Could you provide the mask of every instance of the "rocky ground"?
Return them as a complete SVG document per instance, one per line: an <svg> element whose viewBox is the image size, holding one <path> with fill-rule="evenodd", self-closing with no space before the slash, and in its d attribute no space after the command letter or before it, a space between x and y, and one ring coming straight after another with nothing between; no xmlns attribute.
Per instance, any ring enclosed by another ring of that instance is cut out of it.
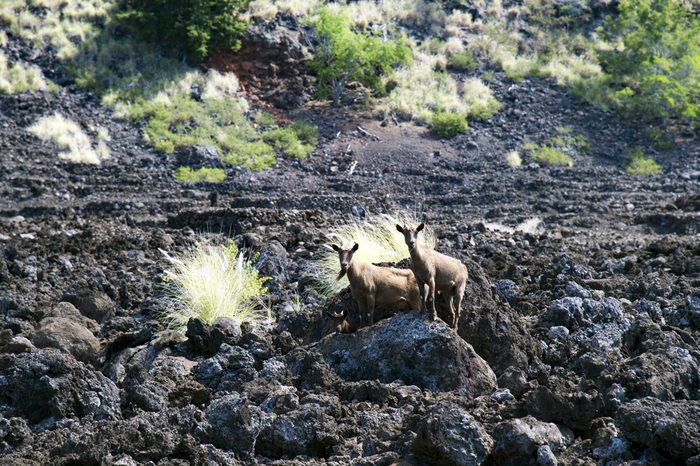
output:
<svg viewBox="0 0 700 466"><path fill-rule="evenodd" d="M655 153L642 137L642 128L612 113L585 107L548 80L528 79L516 85L497 75L494 87L505 108L488 122L475 122L468 133L449 142L433 139L425 129L386 118L354 104L341 111L313 103L294 112L318 125L322 136L318 150L308 161L281 160L277 167L261 174L227 168L230 180L221 185L180 185L171 180L176 160L152 152L143 142L139 129L114 119L93 96L77 88L49 57L38 57L10 37L8 56L38 63L63 88L56 94L36 92L0 97L0 367L0 455L2 464L336 464L379 465L402 464L700 464L700 193L700 146L692 133L684 134L672 152ZM438 249L462 259L471 274L457 333L412 311L386 319L352 334L335 334L320 302L303 279L303 267L325 241L326 227L348 216L397 210L416 211L439 236ZM241 328L224 319L213 328L191 325L187 337L167 331L157 318L166 306L161 277L166 264L158 250L183 251L202 233L229 237L264 254L276 323L272 330ZM96 123L110 128L112 158L99 168L72 165L57 159L55 149L25 131L38 117L58 111L86 126ZM591 142L589 153L577 156L573 168L546 168L526 161L521 169L508 168L504 156L527 141L539 142L564 125ZM624 174L627 147L641 144L661 162L665 174L647 179ZM297 292L302 298L301 310L292 305Z"/></svg>

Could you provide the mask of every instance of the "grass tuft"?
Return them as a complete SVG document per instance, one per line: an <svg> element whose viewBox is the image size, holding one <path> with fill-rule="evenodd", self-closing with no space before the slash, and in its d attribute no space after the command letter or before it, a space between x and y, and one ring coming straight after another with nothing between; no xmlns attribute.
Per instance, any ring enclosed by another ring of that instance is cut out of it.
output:
<svg viewBox="0 0 700 466"><path fill-rule="evenodd" d="M506 156L506 161L509 167L513 168L517 168L521 166L522 164L522 159L520 155L517 151L512 151L507 153Z"/></svg>
<svg viewBox="0 0 700 466"><path fill-rule="evenodd" d="M204 167L196 169L189 167L180 166L173 175L174 180L183 183L221 183L226 180L227 176L223 169L219 168L214 168Z"/></svg>
<svg viewBox="0 0 700 466"><path fill-rule="evenodd" d="M395 229L395 224L417 226L420 222L415 215L405 212L400 212L390 215L372 215L363 220L353 217L344 223L333 226L326 234L330 241L343 245L356 242L360 245L353 259L362 263L394 263L410 256L403 235ZM342 280L336 280L339 271L338 254L331 249L321 248L317 254L316 259L309 263L306 272L307 278L311 280L318 292L327 297L333 296L350 284L345 276ZM436 237L429 229L422 232L419 237L425 247L434 248L436 244Z"/></svg>
<svg viewBox="0 0 700 466"><path fill-rule="evenodd" d="M661 166L652 158L644 154L642 148L637 147L630 150L630 160L626 170L628 174L640 176L649 176L661 174L662 170Z"/></svg>
<svg viewBox="0 0 700 466"><path fill-rule="evenodd" d="M56 112L53 116L43 117L27 130L43 140L52 142L64 151L58 153L59 158L72 162L99 165L104 160L109 158L109 150L106 144L109 138L106 128L100 128L97 135L98 143L93 146L89 136L81 129L79 125Z"/></svg>
<svg viewBox="0 0 700 466"><path fill-rule="evenodd" d="M533 148L527 148L523 147L525 151L529 149L530 155L533 159L546 165L553 166L573 166L573 158L561 150L547 145L537 146Z"/></svg>
<svg viewBox="0 0 700 466"><path fill-rule="evenodd" d="M18 63L10 65L5 54L0 51L0 94L15 94L33 90L48 91L56 90L56 86L45 79L40 69L35 66L25 66Z"/></svg>
<svg viewBox="0 0 700 466"><path fill-rule="evenodd" d="M178 255L171 255L161 250L171 267L165 271L166 291L172 301L172 307L162 316L168 327L180 332L185 332L189 318L197 318L210 325L221 317L229 317L240 323L248 322L259 325L271 319L271 312L262 299L268 291L264 286L267 278L261 277L252 260L246 257L232 242L227 245L215 245L203 241L195 247L193 251Z"/></svg>
<svg viewBox="0 0 700 466"><path fill-rule="evenodd" d="M463 115L456 113L445 112L435 114L432 119L431 130L432 133L444 138L452 138L467 131L468 127L467 121Z"/></svg>

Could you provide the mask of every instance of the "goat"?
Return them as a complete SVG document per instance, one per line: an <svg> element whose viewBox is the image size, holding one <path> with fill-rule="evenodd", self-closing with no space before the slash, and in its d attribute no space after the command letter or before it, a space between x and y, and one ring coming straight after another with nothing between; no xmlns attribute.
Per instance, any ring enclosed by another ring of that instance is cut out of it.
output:
<svg viewBox="0 0 700 466"><path fill-rule="evenodd" d="M456 329L458 324L463 296L468 278L468 271L465 265L458 260L421 245L418 240L418 233L423 230L425 225L421 223L416 229L396 225L397 230L403 234L411 256L411 268L419 285L423 309L427 310L427 303L430 303L432 321L437 318L435 303L435 295L436 291L443 295L448 308L452 315L451 327Z"/></svg>
<svg viewBox="0 0 700 466"><path fill-rule="evenodd" d="M346 319L348 313L347 308L341 312L326 312L326 315L337 323L336 330L339 333L353 333L357 330L355 326L349 323Z"/></svg>
<svg viewBox="0 0 700 466"><path fill-rule="evenodd" d="M342 248L334 244L332 247L339 255L341 270L337 278L339 281L346 273L350 283L351 293L358 305L361 318L370 325L374 325L374 312L377 307L392 311L418 309L420 305L420 298L418 285L411 270L376 266L372 264L353 261L353 256L359 247L357 242L351 247Z"/></svg>

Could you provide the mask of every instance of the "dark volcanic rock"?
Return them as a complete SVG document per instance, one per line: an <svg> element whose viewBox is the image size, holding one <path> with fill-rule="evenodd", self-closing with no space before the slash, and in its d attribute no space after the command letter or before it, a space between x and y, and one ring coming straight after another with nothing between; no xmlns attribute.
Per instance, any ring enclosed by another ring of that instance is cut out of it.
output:
<svg viewBox="0 0 700 466"><path fill-rule="evenodd" d="M529 458L534 458L538 452L538 448L543 445L549 446L552 450L556 451L566 447L574 440L574 434L570 430L552 423L542 422L531 416L505 421L499 424L493 434L495 444L492 457L499 458L499 464L507 464Z"/></svg>
<svg viewBox="0 0 700 466"><path fill-rule="evenodd" d="M0 355L0 414L7 416L23 416L32 424L41 423L52 423L65 417L80 417L92 415L94 419L117 419L121 417L119 393L113 382L72 357L57 350L49 349L15 355Z"/></svg>
<svg viewBox="0 0 700 466"><path fill-rule="evenodd" d="M292 457L302 455L321 457L329 456L332 446L340 442L338 427L333 418L328 415L323 408L317 405L302 405L299 409L284 415L277 416L273 422L261 432L256 445L256 452L271 458L279 458L285 456Z"/></svg>
<svg viewBox="0 0 700 466"><path fill-rule="evenodd" d="M244 383L257 377L257 372L254 367L255 361L248 351L240 347L223 344L216 355L203 361L194 368L193 372L198 382L216 392L240 389Z"/></svg>
<svg viewBox="0 0 700 466"><path fill-rule="evenodd" d="M443 401L431 409L419 422L417 428L417 436L414 442L414 452L430 464L446 464L464 466L480 465L486 460L493 446L493 440L486 432L479 422L475 420L467 410L450 401Z"/></svg>
<svg viewBox="0 0 700 466"><path fill-rule="evenodd" d="M460 338L441 321L429 322L416 312L404 312L371 327L362 329L354 334L338 334L329 336L320 342L317 348L337 373L346 380L365 380L378 379L384 382L398 380L424 388L441 391L455 390L473 396L492 393L496 388L496 376L488 365L469 344Z"/></svg>
<svg viewBox="0 0 700 466"><path fill-rule="evenodd" d="M700 402L696 401L668 402L662 402L649 397L623 404L616 415L616 424L620 427L626 438L645 446L658 449L677 461L684 461L693 456L700 454Z"/></svg>
<svg viewBox="0 0 700 466"><path fill-rule="evenodd" d="M78 360L86 363L95 364L97 363L100 348L99 340L87 329L75 321L65 318L48 318L41 321L41 325L37 332L33 338L33 343L40 348L45 348L50 347L59 349L74 356Z"/></svg>
<svg viewBox="0 0 700 466"><path fill-rule="evenodd" d="M205 412L205 421L199 428L198 432L204 441L213 443L215 446L231 450L244 457L250 456L255 448L256 440L268 419L266 415L258 408L250 403L244 395L235 393L223 397L211 403Z"/></svg>
<svg viewBox="0 0 700 466"><path fill-rule="evenodd" d="M100 323L112 318L115 312L115 304L109 296L102 292L89 289L83 289L76 292L69 292L65 294L64 299L75 306L79 310L81 314Z"/></svg>

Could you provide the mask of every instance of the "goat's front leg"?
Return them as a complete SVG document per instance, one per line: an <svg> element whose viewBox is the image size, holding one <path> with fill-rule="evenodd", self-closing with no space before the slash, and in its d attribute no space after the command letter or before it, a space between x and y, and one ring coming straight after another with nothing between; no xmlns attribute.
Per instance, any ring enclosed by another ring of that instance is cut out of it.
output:
<svg viewBox="0 0 700 466"><path fill-rule="evenodd" d="M359 315L361 321L363 325L366 325L367 303L365 299L363 298L362 298L357 300Z"/></svg>
<svg viewBox="0 0 700 466"><path fill-rule="evenodd" d="M434 276L428 283L428 288L429 288L427 301L430 306L431 318L434 322L437 318L437 314L435 302L435 293L436 289Z"/></svg>
<svg viewBox="0 0 700 466"><path fill-rule="evenodd" d="M428 312L427 306L427 302L429 290L428 284L426 283L419 283L419 288L420 300L421 304L420 313L424 313L427 314Z"/></svg>
<svg viewBox="0 0 700 466"><path fill-rule="evenodd" d="M374 324L375 299L374 293L370 293L367 297L367 315L368 321L370 326Z"/></svg>

